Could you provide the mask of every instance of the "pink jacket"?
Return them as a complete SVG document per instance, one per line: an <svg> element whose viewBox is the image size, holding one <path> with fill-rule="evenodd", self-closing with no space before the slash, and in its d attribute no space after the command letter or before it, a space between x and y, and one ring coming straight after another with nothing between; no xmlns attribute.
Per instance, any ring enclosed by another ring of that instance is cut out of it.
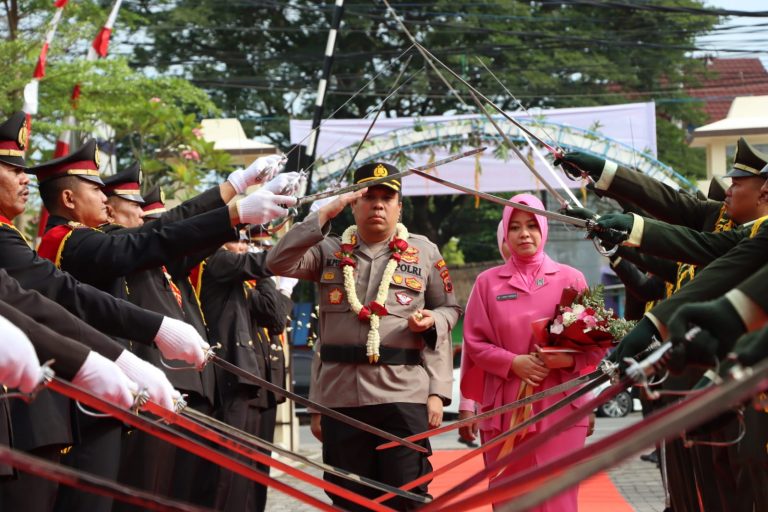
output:
<svg viewBox="0 0 768 512"><path fill-rule="evenodd" d="M464 321L461 390L463 397L477 402L481 412L515 401L522 381L516 376L509 377L512 362L517 355L533 352L535 342L530 324L536 320L552 317L564 288L571 287L581 291L587 287L584 276L578 270L551 260L543 251L547 234L546 219L536 216L542 232L541 255L539 261L528 274L520 271L512 257L503 265L489 269L478 276L467 304ZM576 355L574 368L552 370L536 391L546 389L576 377L586 368L596 365L603 356L602 352L595 351ZM509 427L509 415L502 415L481 423L481 429L503 431ZM534 413L540 411L567 395L563 392L534 404ZM531 428L531 433L546 426L568 412L567 407ZM533 196L522 194L512 199L542 209L540 201ZM504 213L504 227L508 226L512 210L507 208ZM576 407L589 397L584 397L572 405Z"/></svg>

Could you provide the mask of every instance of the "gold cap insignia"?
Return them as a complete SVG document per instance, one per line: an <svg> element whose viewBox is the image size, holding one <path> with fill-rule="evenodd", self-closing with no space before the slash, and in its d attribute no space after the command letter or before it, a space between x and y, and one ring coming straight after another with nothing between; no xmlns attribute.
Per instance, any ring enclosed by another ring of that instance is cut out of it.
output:
<svg viewBox="0 0 768 512"><path fill-rule="evenodd" d="M163 190L161 188L160 191L160 201L161 203L165 203L165 194Z"/></svg>
<svg viewBox="0 0 768 512"><path fill-rule="evenodd" d="M28 135L26 118L20 127L17 139L18 144L21 149L26 149L26 145L28 140Z"/></svg>
<svg viewBox="0 0 768 512"><path fill-rule="evenodd" d="M143 181L143 173L141 169L139 169L138 174L138 182L140 185Z"/></svg>
<svg viewBox="0 0 768 512"><path fill-rule="evenodd" d="M380 164L375 167L373 171L373 175L378 178L388 176L388 171L384 165Z"/></svg>
<svg viewBox="0 0 768 512"><path fill-rule="evenodd" d="M97 146L94 149L94 161L97 168L97 169L100 168L100 152Z"/></svg>

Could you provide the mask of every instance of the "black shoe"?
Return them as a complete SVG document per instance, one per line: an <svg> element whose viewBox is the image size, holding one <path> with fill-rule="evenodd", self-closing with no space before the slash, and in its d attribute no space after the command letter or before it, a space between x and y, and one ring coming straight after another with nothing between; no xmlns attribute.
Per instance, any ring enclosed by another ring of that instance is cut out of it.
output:
<svg viewBox="0 0 768 512"><path fill-rule="evenodd" d="M479 446L477 442L473 441L469 441L459 436L458 441L458 442L466 445L471 448L475 448Z"/></svg>
<svg viewBox="0 0 768 512"><path fill-rule="evenodd" d="M653 463L658 465L659 464L659 460L658 451L654 450L654 451L648 454L640 455L640 459L644 461Z"/></svg>

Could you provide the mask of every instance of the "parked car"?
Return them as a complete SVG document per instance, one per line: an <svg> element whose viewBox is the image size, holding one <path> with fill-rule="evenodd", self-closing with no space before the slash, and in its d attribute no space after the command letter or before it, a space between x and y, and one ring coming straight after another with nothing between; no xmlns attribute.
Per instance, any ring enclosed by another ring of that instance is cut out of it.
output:
<svg viewBox="0 0 768 512"><path fill-rule="evenodd" d="M618 418L626 416L631 412L643 410L639 399L635 397L636 394L631 390L627 390L621 392L611 399L605 402L596 409L596 415L603 417ZM593 391L594 396L598 396L610 386L611 382L606 382Z"/></svg>

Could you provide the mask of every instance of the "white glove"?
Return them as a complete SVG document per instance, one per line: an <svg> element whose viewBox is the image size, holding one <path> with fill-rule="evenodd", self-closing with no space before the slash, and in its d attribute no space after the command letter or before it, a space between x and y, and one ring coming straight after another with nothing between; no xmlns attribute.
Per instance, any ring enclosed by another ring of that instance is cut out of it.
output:
<svg viewBox="0 0 768 512"><path fill-rule="evenodd" d="M80 369L71 381L73 384L86 390L108 402L127 409L134 404L134 395L139 391L138 385L127 377L117 364L95 352L91 351Z"/></svg>
<svg viewBox="0 0 768 512"><path fill-rule="evenodd" d="M5 318L0 316L0 383L10 388L17 388L24 393L31 393L40 382L42 375L41 366L34 348L26 335L17 327Z"/></svg>
<svg viewBox="0 0 768 512"><path fill-rule="evenodd" d="M178 400L181 396L180 392L174 389L162 370L139 358L125 349L114 363L131 379L138 385L139 389L145 388L149 394L151 401L169 410L174 411L174 400Z"/></svg>
<svg viewBox="0 0 768 512"><path fill-rule="evenodd" d="M154 340L162 354L165 358L173 360L181 360L191 364L198 368L203 366L205 362L205 353L210 347L206 341L201 337L195 328L184 322L165 316Z"/></svg>
<svg viewBox="0 0 768 512"><path fill-rule="evenodd" d="M297 172L290 172L286 173L280 173L273 179L264 185L261 190L271 192L272 194L287 195L295 196L301 183L301 174Z"/></svg>
<svg viewBox="0 0 768 512"><path fill-rule="evenodd" d="M280 276L277 285L278 290L286 296L290 298L293 290L299 280L297 278L285 277Z"/></svg>
<svg viewBox="0 0 768 512"><path fill-rule="evenodd" d="M328 204L337 199L338 196L332 196L326 198L320 199L313 202L310 206L310 214L315 212L327 204Z"/></svg>
<svg viewBox="0 0 768 512"><path fill-rule="evenodd" d="M237 170L231 173L227 179L239 194L244 193L249 186L269 181L277 175L283 167L287 159L281 155L272 155L258 158L245 169Z"/></svg>
<svg viewBox="0 0 768 512"><path fill-rule="evenodd" d="M264 190L259 190L238 201L236 204L238 215L241 223L248 224L264 224L276 218L287 215L288 211L285 207L294 206L298 200L294 197L281 195L276 195Z"/></svg>

